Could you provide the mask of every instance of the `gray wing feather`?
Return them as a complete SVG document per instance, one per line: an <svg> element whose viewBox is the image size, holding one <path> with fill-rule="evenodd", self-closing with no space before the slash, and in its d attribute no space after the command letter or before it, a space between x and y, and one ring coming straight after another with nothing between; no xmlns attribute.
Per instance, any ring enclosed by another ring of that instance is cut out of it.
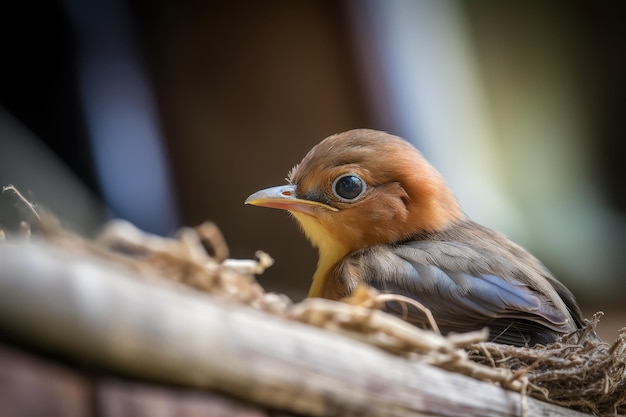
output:
<svg viewBox="0 0 626 417"><path fill-rule="evenodd" d="M345 259L338 269L340 278L345 281L362 281L384 292L401 294L415 299L430 309L443 332L458 332L489 327L492 338L502 342L520 345L555 340L554 334L573 330L573 324L567 311L561 311L552 301L551 294L545 294L531 287L528 283L529 278L522 280L516 278L516 270L505 262L499 262L497 256L488 256L461 243L413 241L397 245L382 245L358 252ZM424 315L415 309L410 308L407 320L420 325L427 325ZM400 315L404 311L399 304L391 302L386 307L389 312ZM537 279L545 279L538 273ZM555 290L553 296L559 297Z"/></svg>

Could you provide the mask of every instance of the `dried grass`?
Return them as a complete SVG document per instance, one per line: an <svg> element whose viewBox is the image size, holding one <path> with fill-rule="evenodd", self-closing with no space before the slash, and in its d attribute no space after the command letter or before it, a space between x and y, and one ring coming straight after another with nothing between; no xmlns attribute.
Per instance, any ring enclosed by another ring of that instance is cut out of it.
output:
<svg viewBox="0 0 626 417"><path fill-rule="evenodd" d="M555 404L600 416L613 416L626 413L626 328L621 330L614 344L603 343L594 331L602 314L598 313L580 330L562 337L554 344L524 348L485 342L487 335L486 331L441 336L429 311L412 300L389 294L380 294L371 288L361 287L348 299L338 302L321 299L307 299L295 304L284 295L265 292L254 278L274 263L269 255L258 251L256 260L234 260L228 258L229 250L222 235L215 224L205 223L195 228L182 228L173 239L144 233L125 221L111 221L95 240L86 240L63 229L53 217L31 204L15 188L8 186L3 191L12 191L36 232L52 243L80 252L88 252L128 266L147 278L157 276L189 286L213 296L221 297L281 316L343 334L412 360L420 360L436 366L498 384L508 389L530 395ZM391 297L419 308L431 320L434 331L419 329L378 309ZM23 225L21 234L30 236L30 227ZM0 239L4 239L4 232L0 231Z"/></svg>

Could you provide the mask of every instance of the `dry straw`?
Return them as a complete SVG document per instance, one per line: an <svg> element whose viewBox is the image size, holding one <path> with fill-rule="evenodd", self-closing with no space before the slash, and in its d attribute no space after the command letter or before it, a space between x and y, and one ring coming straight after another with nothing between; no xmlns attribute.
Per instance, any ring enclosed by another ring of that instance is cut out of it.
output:
<svg viewBox="0 0 626 417"><path fill-rule="evenodd" d="M65 230L47 213L34 206L13 187L3 188L12 193L33 228L49 242L100 256L126 265L145 276L158 276L268 312L346 335L398 355L495 383L512 390L555 404L600 416L613 416L626 413L626 328L622 329L613 345L603 342L594 332L602 313L595 314L581 330L563 336L554 344L524 348L486 342L487 332L479 332L442 336L437 331L435 320L429 312L413 300L389 294L380 294L370 288L360 287L352 297L341 302L318 299L308 299L296 304L283 295L265 292L254 278L274 262L266 253L257 252L257 260L228 260L229 250L219 229L213 223L206 223L194 228L182 228L174 238L165 238L145 233L126 222L116 221L109 223L96 240L87 240ZM430 320L435 331L419 329L397 318L378 310L389 299L421 309ZM21 234L30 235L29 227L23 225Z"/></svg>

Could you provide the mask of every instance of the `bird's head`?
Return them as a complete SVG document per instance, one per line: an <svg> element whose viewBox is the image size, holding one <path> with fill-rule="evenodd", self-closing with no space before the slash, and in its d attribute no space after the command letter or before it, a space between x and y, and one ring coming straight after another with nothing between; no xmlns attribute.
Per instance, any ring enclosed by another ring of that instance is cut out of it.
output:
<svg viewBox="0 0 626 417"><path fill-rule="evenodd" d="M401 138L379 131L364 129L357 129L330 136L314 147L290 172L288 178L289 184L265 189L253 194L246 200L246 204L282 209L290 212L298 221L307 237L320 250L320 261L316 275L325 273L339 260L350 253L373 245L399 242L421 232L440 230L462 218L463 214L453 194L441 176L415 148Z"/></svg>

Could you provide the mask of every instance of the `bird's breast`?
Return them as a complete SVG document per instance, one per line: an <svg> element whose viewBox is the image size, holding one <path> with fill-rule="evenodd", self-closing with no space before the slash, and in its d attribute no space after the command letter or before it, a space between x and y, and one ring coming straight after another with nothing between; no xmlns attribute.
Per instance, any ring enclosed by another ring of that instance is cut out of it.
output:
<svg viewBox="0 0 626 417"><path fill-rule="evenodd" d="M338 239L337 234L330 231L316 219L308 215L296 212L291 212L302 228L306 236L319 251L318 263L308 295L310 297L319 297L337 300L349 294L349 290L340 282L334 276L334 271L338 263L351 251Z"/></svg>

